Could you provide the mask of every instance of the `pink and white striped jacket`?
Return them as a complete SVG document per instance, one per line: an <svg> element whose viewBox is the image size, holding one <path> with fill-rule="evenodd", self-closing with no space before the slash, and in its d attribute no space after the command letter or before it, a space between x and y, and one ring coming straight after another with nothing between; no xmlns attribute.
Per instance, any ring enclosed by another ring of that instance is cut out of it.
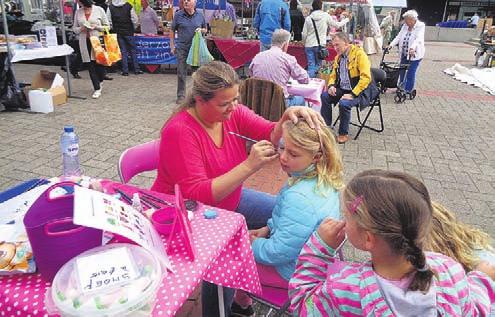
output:
<svg viewBox="0 0 495 317"><path fill-rule="evenodd" d="M344 262L340 270L336 271L331 267L334 263L335 251L322 240L315 232L301 251L295 273L290 281L289 288L289 295L291 299L291 308L296 316L395 316L381 294L371 263L352 263ZM491 305L495 300L495 283L484 273L474 271L466 274L461 265L448 257L437 253L427 252L426 255L428 264L437 274L435 281L438 316L486 316L490 313Z"/></svg>

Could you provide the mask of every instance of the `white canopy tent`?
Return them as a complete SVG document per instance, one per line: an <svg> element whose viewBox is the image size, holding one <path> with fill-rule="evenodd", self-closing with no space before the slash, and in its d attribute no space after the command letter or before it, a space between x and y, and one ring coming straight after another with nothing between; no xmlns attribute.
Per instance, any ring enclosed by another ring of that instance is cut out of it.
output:
<svg viewBox="0 0 495 317"><path fill-rule="evenodd" d="M407 6L407 0L373 0L373 5L376 7L387 7L402 8L406 8Z"/></svg>

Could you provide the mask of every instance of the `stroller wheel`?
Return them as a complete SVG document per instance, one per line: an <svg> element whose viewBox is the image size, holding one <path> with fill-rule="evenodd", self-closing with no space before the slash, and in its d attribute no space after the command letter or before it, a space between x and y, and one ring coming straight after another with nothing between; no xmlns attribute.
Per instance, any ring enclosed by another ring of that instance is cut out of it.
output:
<svg viewBox="0 0 495 317"><path fill-rule="evenodd" d="M405 94L404 93L401 97L401 103L405 102L407 98L407 95Z"/></svg>
<svg viewBox="0 0 495 317"><path fill-rule="evenodd" d="M396 94L394 97L394 101L397 103L402 103L402 98L400 94Z"/></svg>
<svg viewBox="0 0 495 317"><path fill-rule="evenodd" d="M387 87L383 87L381 90L381 93L384 94L386 93L387 89Z"/></svg>

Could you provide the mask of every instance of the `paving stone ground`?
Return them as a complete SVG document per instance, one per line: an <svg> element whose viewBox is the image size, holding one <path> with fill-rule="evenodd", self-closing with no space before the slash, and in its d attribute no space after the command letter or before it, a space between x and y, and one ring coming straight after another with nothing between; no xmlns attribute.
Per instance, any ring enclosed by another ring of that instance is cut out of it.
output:
<svg viewBox="0 0 495 317"><path fill-rule="evenodd" d="M436 43L426 44L427 53L419 68L417 80L418 97L401 105L394 104L392 92L382 97L385 125L383 134L364 130L358 139L341 146L345 164L345 176L347 180L360 171L372 168L407 171L424 181L434 199L455 210L461 219L477 226L494 236L495 229L495 98L477 88L461 83L441 72L456 63L468 66L472 65L474 48L465 43ZM90 98L92 91L88 73L81 72L83 79L73 81L73 95L89 97L85 100L73 99L50 114L37 114L18 112L0 114L0 191L30 178L55 176L61 174L61 156L59 148L59 138L64 124L74 124L80 139L81 163L86 175L118 180L116 165L120 154L124 149L159 137L160 129L175 108L176 74L149 74L125 77L113 73L114 80L104 82L102 98L95 100ZM246 184L251 187L273 193L278 191L286 178L275 163L256 173ZM60 72L60 68L16 63L16 75L22 81L28 81L38 69L49 69ZM180 316L198 316L199 300L192 300L181 312ZM132 180L133 184L150 187L155 173L147 173ZM379 56L373 56L373 64L378 66ZM360 258L359 254L351 252L347 256ZM377 123L377 116L371 116L370 122ZM351 127L351 135L357 131Z"/></svg>

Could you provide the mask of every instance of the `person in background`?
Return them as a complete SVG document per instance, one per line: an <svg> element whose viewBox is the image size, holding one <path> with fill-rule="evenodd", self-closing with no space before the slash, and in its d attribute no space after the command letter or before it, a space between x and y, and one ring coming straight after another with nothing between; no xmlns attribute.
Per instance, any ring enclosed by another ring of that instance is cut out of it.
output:
<svg viewBox="0 0 495 317"><path fill-rule="evenodd" d="M178 10L174 15L171 27L170 38L170 42L171 52L177 57L177 74L178 78L177 89L177 97L176 104L180 104L184 101L186 88L187 66L187 58L195 32L199 30L203 33L207 33L205 17L196 9L196 0L183 0L184 9ZM177 39L175 38L177 32Z"/></svg>
<svg viewBox="0 0 495 317"><path fill-rule="evenodd" d="M118 42L122 56L122 76L129 76L128 59L128 55L130 53L135 75L143 74L139 67L138 60L137 62L136 46L134 40L134 32L138 24L138 18L132 6L125 0L112 0L112 3L108 6L107 13L110 24L117 36Z"/></svg>
<svg viewBox="0 0 495 317"><path fill-rule="evenodd" d="M287 54L287 50L290 42L290 33L286 30L282 29L278 29L273 32L271 42L272 44L270 49L259 53L254 57L249 67L251 77L259 78L271 81L279 85L283 88L287 107L298 105L304 105L304 97L289 95L287 88L288 83L291 78L301 83L308 83L309 79L308 73L298 63L294 56Z"/></svg>
<svg viewBox="0 0 495 317"><path fill-rule="evenodd" d="M297 124L288 121L283 124L283 133L279 148L279 159L281 167L290 176L287 182L278 194L277 201L272 214L272 218L268 220L268 225L259 229L250 231L251 246L256 261L261 284L267 286L288 289L288 282L295 270L296 261L303 246L322 221L328 217L337 220L341 218L339 208L339 190L343 188L343 168L342 159L333 135L328 128L322 128L318 131L309 127L308 123L300 119ZM244 292L237 289L232 310L233 316L252 316L252 299Z"/></svg>
<svg viewBox="0 0 495 317"><path fill-rule="evenodd" d="M293 40L296 41L301 41L302 39L302 29L304 22L304 17L302 13L299 9L299 4L297 0L290 0L290 13L291 27L291 31L293 35Z"/></svg>
<svg viewBox="0 0 495 317"><path fill-rule="evenodd" d="M93 5L92 0L77 0L80 6L76 11L74 18L73 32L79 36L79 47L80 49L82 62L88 65L88 69L94 90L92 97L96 99L100 97L102 92L102 82L105 75L104 66L96 63L93 49L90 40L90 36L98 36L110 25L104 10L101 7Z"/></svg>
<svg viewBox="0 0 495 317"><path fill-rule="evenodd" d="M425 54L425 43L424 39L425 29L425 23L418 20L418 13L414 10L407 10L402 16L404 19L404 23L399 33L390 44L389 47L399 46L399 51L401 58L400 63L403 65L408 65L407 72L406 70L400 71L400 78L399 82L402 82L405 75L404 89L407 94L411 94L412 90L414 89L417 69L419 68L419 65Z"/></svg>
<svg viewBox="0 0 495 317"><path fill-rule="evenodd" d="M240 82L237 74L231 66L219 61L213 61L200 67L192 76L192 88L188 92L187 98L167 121L161 131L158 172L151 190L168 194L173 193L174 185L178 184L185 198L193 199L208 205L238 212L244 216L249 229L258 229L266 225L275 204L275 196L243 187L243 182L264 166L278 158L276 148L282 134L282 124L286 121L290 120L296 123L301 116L313 128L318 128L323 124L318 113L308 107L289 107L278 122L271 122L261 117L245 106L238 104ZM203 316L213 317L219 314L217 286L203 281L202 292ZM226 316L229 316L234 291L224 287L225 308ZM246 149L246 140L228 132L236 133L259 141L252 146L248 156Z"/></svg>
<svg viewBox="0 0 495 317"><path fill-rule="evenodd" d="M361 47L350 43L349 37L346 33L340 32L333 37L332 44L338 54L334 61L332 72L328 81L328 91L323 93L321 97L322 101L321 113L328 127L332 125L332 106L338 103L339 107L340 122L337 140L340 143L346 143L349 139L348 134L352 108L356 106L361 102L359 97L368 87L372 83L371 72L371 64L369 58ZM371 102L371 100L366 100L366 102Z"/></svg>
<svg viewBox="0 0 495 317"><path fill-rule="evenodd" d="M382 34L383 40L383 45L386 46L389 44L391 35L393 28L395 20L395 11L389 11L386 17L381 21L380 25L380 29Z"/></svg>
<svg viewBox="0 0 495 317"><path fill-rule="evenodd" d="M480 18L477 12L475 12L475 13L471 18L469 22L471 28L476 28L478 24Z"/></svg>
<svg viewBox="0 0 495 317"><path fill-rule="evenodd" d="M139 15L139 18L141 33L146 34L150 34L154 35L158 34L159 20L157 14L154 9L149 6L148 0L141 0L142 7L142 11Z"/></svg>
<svg viewBox="0 0 495 317"><path fill-rule="evenodd" d="M260 51L268 50L271 46L272 33L277 29L284 29L290 32L291 25L289 8L286 2L282 0L262 0L257 6L253 24L253 27L258 31L260 43Z"/></svg>
<svg viewBox="0 0 495 317"><path fill-rule="evenodd" d="M494 250L490 243L491 241L490 236L481 230L467 224L463 223L456 218L455 214L440 204L433 201L433 216L432 227L426 239L425 249L444 254L454 259L462 265L466 272L478 270L481 266L482 271L490 266L492 274L489 274L493 280L495 277L495 257Z"/></svg>
<svg viewBox="0 0 495 317"><path fill-rule="evenodd" d="M327 35L330 28L340 28L346 24L349 20L347 17L338 22L331 18L330 15L322 10L322 0L314 0L312 4L312 11L310 15L306 17L302 33L302 40L305 47L305 51L308 63L308 73L311 78L315 78L322 63L322 59L318 58L318 52L319 48L318 41L322 47L326 47ZM318 33L318 37L317 39L316 32ZM315 24L316 26L316 31L315 30Z"/></svg>
<svg viewBox="0 0 495 317"><path fill-rule="evenodd" d="M368 170L355 175L346 186L341 196L342 213L346 221L325 220L307 242L300 254L296 271L289 283L289 295L295 316L489 316L495 297L495 283L486 272L478 271L465 272L461 264L442 254L426 251L425 240L432 223L432 207L429 193L424 184L417 179L405 173L381 170ZM343 242L346 236L354 248L370 253L372 259L363 263L353 262L335 262L336 250Z"/></svg>
<svg viewBox="0 0 495 317"><path fill-rule="evenodd" d="M235 31L237 23L237 17L235 7L230 2L226 1L226 8L225 13L228 18L233 22L234 26L234 34L235 32Z"/></svg>
<svg viewBox="0 0 495 317"><path fill-rule="evenodd" d="M106 0L96 0L94 1L95 5L96 5L100 7L107 13L108 5L106 2ZM104 73L103 79L106 80L113 80L113 78L108 76L107 74L110 67L105 66L103 67Z"/></svg>

